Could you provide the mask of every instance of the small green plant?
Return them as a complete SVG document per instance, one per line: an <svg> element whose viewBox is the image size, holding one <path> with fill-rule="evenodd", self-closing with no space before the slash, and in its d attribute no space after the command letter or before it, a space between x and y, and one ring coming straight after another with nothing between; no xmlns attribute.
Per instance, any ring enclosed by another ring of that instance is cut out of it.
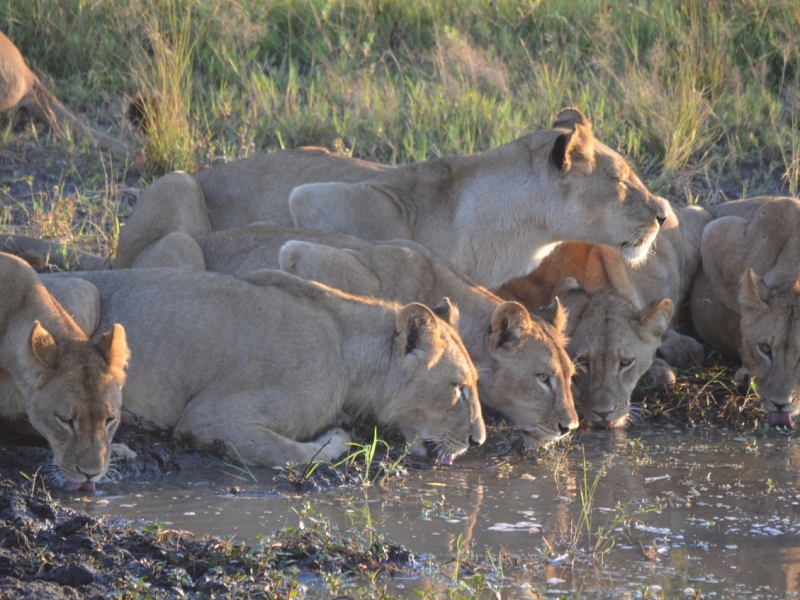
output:
<svg viewBox="0 0 800 600"><path fill-rule="evenodd" d="M258 480L249 467L236 448L234 444L226 441L226 452L229 454L231 450L236 456L240 464L236 465L226 460L225 466L232 469L238 473L241 473L240 478L244 479L245 478L257 483Z"/></svg>

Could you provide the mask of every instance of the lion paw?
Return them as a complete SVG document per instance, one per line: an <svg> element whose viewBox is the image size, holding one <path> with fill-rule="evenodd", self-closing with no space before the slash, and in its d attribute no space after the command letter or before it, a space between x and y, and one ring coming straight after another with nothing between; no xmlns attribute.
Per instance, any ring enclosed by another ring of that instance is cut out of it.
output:
<svg viewBox="0 0 800 600"><path fill-rule="evenodd" d="M137 458L137 453L129 448L126 444L118 443L112 443L110 446L112 456L124 460L133 460Z"/></svg>
<svg viewBox="0 0 800 600"><path fill-rule="evenodd" d="M321 446L314 460L330 462L349 452L349 446L351 439L349 433L339 427L326 432L317 438L313 443Z"/></svg>
<svg viewBox="0 0 800 600"><path fill-rule="evenodd" d="M681 368L686 368L703 363L705 353L702 345L692 337L683 335L678 333L671 329L665 334L664 339L658 350L658 355L665 360L667 364Z"/></svg>
<svg viewBox="0 0 800 600"><path fill-rule="evenodd" d="M676 384L676 377L673 370L663 359L655 358L652 365L645 374L646 381L651 385L661 385L670 386Z"/></svg>
<svg viewBox="0 0 800 600"><path fill-rule="evenodd" d="M751 377L750 372L744 367L740 367L736 372L733 379L736 384L741 387L745 387L749 385L749 381Z"/></svg>

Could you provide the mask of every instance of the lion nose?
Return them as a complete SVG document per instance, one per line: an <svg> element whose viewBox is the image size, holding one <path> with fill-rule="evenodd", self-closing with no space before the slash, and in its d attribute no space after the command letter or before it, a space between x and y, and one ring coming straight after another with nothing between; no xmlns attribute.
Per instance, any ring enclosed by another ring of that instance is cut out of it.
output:
<svg viewBox="0 0 800 600"><path fill-rule="evenodd" d="M605 421L608 414L611 414L608 412L598 412L594 413L599 417L599 420L604 421Z"/></svg>
<svg viewBox="0 0 800 600"><path fill-rule="evenodd" d="M657 215L656 218L657 221L660 228L663 225L666 220L666 216Z"/></svg>
<svg viewBox="0 0 800 600"><path fill-rule="evenodd" d="M469 438L469 443L470 447L474 447L482 445L482 441L476 441L471 434Z"/></svg>
<svg viewBox="0 0 800 600"><path fill-rule="evenodd" d="M101 475L103 471L97 472L92 474L83 472L80 468L76 467L76 470L87 478L87 481L91 481L92 479Z"/></svg>
<svg viewBox="0 0 800 600"><path fill-rule="evenodd" d="M773 401L773 405L774 405L777 412L790 412L785 410L786 407L790 405L790 403L777 403Z"/></svg>

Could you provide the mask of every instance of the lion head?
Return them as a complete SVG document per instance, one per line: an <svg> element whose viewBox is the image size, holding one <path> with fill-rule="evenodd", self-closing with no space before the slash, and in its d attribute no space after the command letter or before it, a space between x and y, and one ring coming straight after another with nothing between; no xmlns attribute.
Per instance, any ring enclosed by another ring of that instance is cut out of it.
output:
<svg viewBox="0 0 800 600"><path fill-rule="evenodd" d="M567 319L566 314L559 301L555 301L542 315L532 315L518 302L505 302L497 306L492 316L488 341L491 376L481 388L482 398L493 398L487 404L505 416L522 434L524 442L531 447L543 446L565 436L578 426L578 418L574 405L570 383L574 370L573 363L565 351L566 341L563 332Z"/></svg>
<svg viewBox="0 0 800 600"><path fill-rule="evenodd" d="M749 267L742 276L739 300L741 312L741 339L739 348L744 368L754 380L764 409L769 413L768 421L770 425L793 426L793 416L800 412L800 334L800 281L785 287L771 288Z"/></svg>
<svg viewBox="0 0 800 600"><path fill-rule="evenodd" d="M624 424L629 413L631 393L641 376L649 369L674 310L672 301L665 298L640 310L625 298L610 290L590 296L570 277L555 292L569 312L567 331L569 338L567 351L576 364L575 387L576 404L589 422L604 427L612 427Z"/></svg>
<svg viewBox="0 0 800 600"><path fill-rule="evenodd" d="M37 320L33 326L22 354L24 370L22 379L25 399L25 411L30 422L47 440L52 450L58 473L67 483L67 490L94 489L94 484L104 477L109 467L111 456L111 441L119 424L122 401L121 394L129 354L123 327L117 324L95 344L85 339L56 339Z"/></svg>
<svg viewBox="0 0 800 600"><path fill-rule="evenodd" d="M560 226L571 231L564 231L563 240L585 240L597 243L603 243L620 248L626 261L635 264L641 263L646 258L662 223L667 219L668 209L666 201L653 195L642 182L624 158L594 137L591 123L578 109L566 108L557 115L554 129L558 134L550 154L551 165L558 171L561 185L569 188L570 194L575 201L569 216Z"/></svg>
<svg viewBox="0 0 800 600"><path fill-rule="evenodd" d="M455 328L458 317L457 309L446 299L437 309L439 317L429 308L419 303L406 304L398 313L396 321L395 350L399 368L393 372L392 379L396 389L391 405L379 408L377 418L382 422L395 425L411 444L411 452L418 455L434 454L442 464L451 464L455 457L467 450L470 446L483 444L485 437L485 430L480 407L477 384L477 373Z"/></svg>

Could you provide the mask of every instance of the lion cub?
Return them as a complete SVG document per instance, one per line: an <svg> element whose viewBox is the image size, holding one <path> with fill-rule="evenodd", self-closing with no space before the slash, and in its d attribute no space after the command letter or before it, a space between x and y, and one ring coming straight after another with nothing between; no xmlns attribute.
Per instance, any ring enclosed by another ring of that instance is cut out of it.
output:
<svg viewBox="0 0 800 600"><path fill-rule="evenodd" d="M480 374L478 384L482 403L500 412L520 431L526 444L533 447L544 445L563 437L579 425L569 384L574 368L564 349L566 315L557 300L544 316L532 315L517 302L506 302L472 281L444 260L420 245L408 240L398 240L376 245L362 243L355 248L337 248L312 242L293 240L281 247L279 261L283 270L360 295L368 295L401 302L417 301L433 305L446 295L459 309L458 328L466 347Z"/></svg>
<svg viewBox="0 0 800 600"><path fill-rule="evenodd" d="M14 421L27 418L31 424L49 443L59 475L65 482L68 490L95 490L95 484L105 476L112 454L125 457L135 456L125 445L110 443L120 421L121 395L128 355L125 329L109 320L107 333L97 336L97 344L91 343L81 329L45 288L31 267L16 257L0 252L0 356L0 417Z"/></svg>
<svg viewBox="0 0 800 600"><path fill-rule="evenodd" d="M144 426L192 434L201 445L221 439L250 465L266 466L315 460L332 460L348 451L349 434L335 426L348 416L373 416L382 424L398 426L416 455L431 452L446 465L472 445L484 443L485 435L477 388L477 373L451 321L455 314L443 309L441 318L420 303L401 305L358 297L278 271L256 271L245 281L213 273L168 269L135 269L42 276L44 281L78 275L98 287L101 300L100 328L116 320L125 326L132 352L123 398L126 412Z"/></svg>
<svg viewBox="0 0 800 600"><path fill-rule="evenodd" d="M724 354L742 360L743 366L736 374L737 381L742 382L749 376L754 380L770 425L793 426L795 417L800 410L800 269L800 202L790 198L759 197L736 202L725 203L714 209L717 214L738 215L717 218L704 228L701 242L702 268L694 280L691 291L691 305L693 322L701 337Z"/></svg>

